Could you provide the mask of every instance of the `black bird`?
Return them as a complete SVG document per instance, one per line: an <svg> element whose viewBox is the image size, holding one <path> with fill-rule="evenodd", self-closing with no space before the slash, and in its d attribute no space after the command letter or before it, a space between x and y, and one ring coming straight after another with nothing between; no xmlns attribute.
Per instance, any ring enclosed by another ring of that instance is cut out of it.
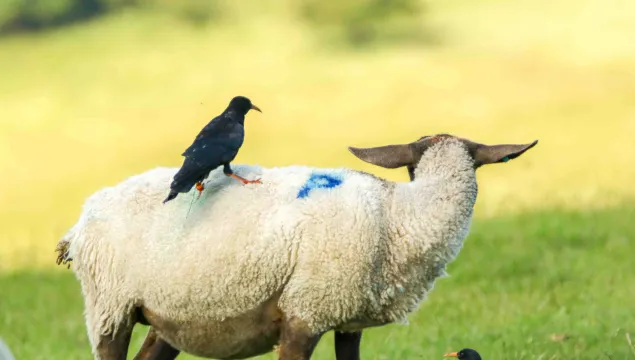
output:
<svg viewBox="0 0 635 360"><path fill-rule="evenodd" d="M461 360L483 360L478 352L474 350L469 348L466 348L459 351L460 352L455 352L449 353L444 355L444 357L455 357Z"/></svg>
<svg viewBox="0 0 635 360"><path fill-rule="evenodd" d="M194 141L181 155L185 157L182 167L175 175L171 184L169 194L163 204L173 199L180 193L188 193L194 184L199 192L199 198L204 188L202 182L209 174L213 170L222 165L224 174L234 178L246 184L253 183L260 183L260 179L254 180L247 180L233 173L230 163L236 156L244 140L244 126L245 116L249 110L253 109L262 112L259 108L251 103L248 98L241 96L236 96L230 102L227 108L204 127L197 136Z"/></svg>

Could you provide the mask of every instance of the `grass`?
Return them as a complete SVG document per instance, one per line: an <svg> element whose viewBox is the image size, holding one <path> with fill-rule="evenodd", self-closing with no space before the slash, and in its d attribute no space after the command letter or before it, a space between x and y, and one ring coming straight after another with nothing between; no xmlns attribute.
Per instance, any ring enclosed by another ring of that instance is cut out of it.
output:
<svg viewBox="0 0 635 360"><path fill-rule="evenodd" d="M605 210L568 212L560 210L543 211L476 221L459 257L449 268L450 278L440 279L431 295L411 317L409 326L392 325L366 331L362 345L364 359L441 359L443 353L465 347L477 348L486 360L509 359L610 359L635 359L626 340L627 333L635 336L631 305L635 287L635 262L631 261L635 245L630 239L634 231L635 203ZM46 273L21 270L0 277L0 288L5 295L0 303L0 336L4 337L18 359L85 359L91 356L82 318L82 302L78 283L70 271L60 267ZM332 338L330 334L320 342L315 359L333 359ZM132 347L137 350L147 329L138 326ZM551 339L554 335L567 335L565 340ZM262 359L275 359L272 354Z"/></svg>

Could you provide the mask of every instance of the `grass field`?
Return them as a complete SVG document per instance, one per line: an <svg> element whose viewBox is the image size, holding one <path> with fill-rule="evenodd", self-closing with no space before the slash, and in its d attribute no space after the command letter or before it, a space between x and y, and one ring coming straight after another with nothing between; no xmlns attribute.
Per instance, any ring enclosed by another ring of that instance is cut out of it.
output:
<svg viewBox="0 0 635 360"><path fill-rule="evenodd" d="M469 346L478 349L486 359L635 359L625 337L628 332L635 339L635 324L632 320L632 305L635 294L635 262L631 261L635 248L631 238L634 229L635 205L631 204L612 209L586 212L543 211L476 222L459 259L450 266L450 277L440 280L428 300L412 318L409 326L393 325L367 331L362 345L363 359L441 359L444 352ZM0 278L3 300L0 307L3 318L0 322L0 333L15 350L17 359L90 359L89 345L83 328L82 301L77 283L70 270L43 273L20 270ZM333 358L332 338L330 334L321 340L315 359ZM147 329L139 327L132 347L137 350ZM567 335L565 340L552 340L552 335ZM273 354L262 358L274 359Z"/></svg>
<svg viewBox="0 0 635 360"><path fill-rule="evenodd" d="M516 0L432 0L425 19L440 41L433 45L372 48L358 51L328 48L289 11L291 1L265 0L231 8L229 19L209 27L191 27L168 16L132 10L49 32L0 38L0 233L0 334L16 353L18 359L89 359L78 284L68 270L54 266L54 248L60 236L76 221L83 200L96 190L156 166L180 166L181 154L196 132L236 94L249 96L264 112L247 115L247 140L236 161L271 166L302 164L317 166L347 166L405 182L406 170L383 170L358 161L346 151L346 146L369 146L411 141L423 135L445 131L486 143L520 143L540 139L538 146L516 161L479 170L479 192L473 232L456 262L407 327L393 326L369 331L362 348L366 359L435 359L448 350L472 345L491 359L635 359L624 334L635 333L632 310L635 285L633 278L635 179L635 45L634 2L623 0ZM331 357L330 337L319 346L317 359ZM566 341L551 341L550 335L568 333Z"/></svg>

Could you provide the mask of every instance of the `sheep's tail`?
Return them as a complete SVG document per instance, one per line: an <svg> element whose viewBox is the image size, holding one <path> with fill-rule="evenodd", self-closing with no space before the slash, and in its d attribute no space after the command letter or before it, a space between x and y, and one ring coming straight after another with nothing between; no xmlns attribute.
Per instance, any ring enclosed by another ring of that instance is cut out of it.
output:
<svg viewBox="0 0 635 360"><path fill-rule="evenodd" d="M79 229L81 226L81 218L80 221L71 228L62 238L58 243L55 250L57 254L56 264L58 265L62 264L67 266L67 268L70 268L72 258L70 255L70 250L71 242L77 239L80 233Z"/></svg>

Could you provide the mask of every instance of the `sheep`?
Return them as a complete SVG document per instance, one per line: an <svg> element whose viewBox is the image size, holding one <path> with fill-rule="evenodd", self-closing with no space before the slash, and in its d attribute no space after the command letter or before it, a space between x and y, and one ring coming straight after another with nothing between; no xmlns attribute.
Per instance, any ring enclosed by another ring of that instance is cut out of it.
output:
<svg viewBox="0 0 635 360"><path fill-rule="evenodd" d="M337 359L358 359L362 329L394 323L407 323L407 315L416 310L434 286L435 280L446 275L446 266L456 258L468 233L477 193L475 170L483 165L504 162L519 156L537 144L488 146L447 134L423 137L413 143L369 148L348 147L352 154L366 162L386 168L408 167L413 182L397 183L346 168L322 169L298 166L265 169L257 166L235 166L243 174L263 179L261 186L238 185L216 170L209 174L204 195L192 205L186 197L177 198L172 204L160 204L165 188L177 169L161 167L129 178L118 185L100 190L86 200L79 220L58 243L59 263L71 260L84 297L86 326L95 359L126 359L131 332L136 322L151 325L155 342L204 358L241 359L267 353L277 346L279 359L309 359L322 334L335 329Z"/></svg>

